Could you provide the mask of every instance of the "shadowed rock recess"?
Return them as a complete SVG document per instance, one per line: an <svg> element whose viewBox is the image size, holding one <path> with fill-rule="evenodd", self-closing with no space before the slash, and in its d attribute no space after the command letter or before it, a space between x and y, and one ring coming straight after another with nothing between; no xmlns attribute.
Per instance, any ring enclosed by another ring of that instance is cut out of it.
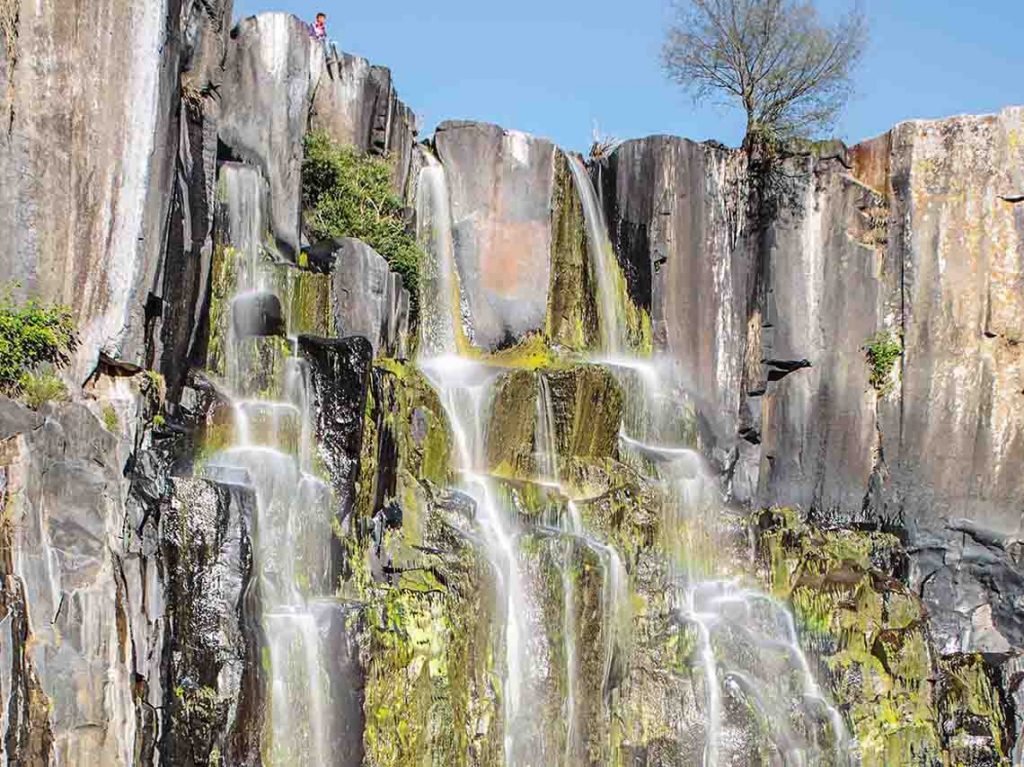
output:
<svg viewBox="0 0 1024 767"><path fill-rule="evenodd" d="M0 765L279 765L523 767L729 765L1013 765L1024 756L1024 110L905 124L858 146L800 143L777 160L772 184L753 176L742 151L662 135L628 142L589 164L545 140L483 123L445 122L424 142L387 69L313 41L299 18L269 13L232 24L231 0L97 0L73 15L56 0L0 1L0 278L19 300L32 294L70 306L80 341L63 374L71 397L34 408L0 396ZM303 206L303 139L314 129L385 164L420 252L417 284L400 278L386 243L311 240Z"/></svg>

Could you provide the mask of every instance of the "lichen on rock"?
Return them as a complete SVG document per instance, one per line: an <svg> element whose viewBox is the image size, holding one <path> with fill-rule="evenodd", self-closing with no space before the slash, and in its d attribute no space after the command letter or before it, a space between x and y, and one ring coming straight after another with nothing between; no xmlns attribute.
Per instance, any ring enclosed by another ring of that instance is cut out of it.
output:
<svg viewBox="0 0 1024 767"><path fill-rule="evenodd" d="M778 509L761 513L756 526L763 573L774 594L788 601L796 616L803 643L818 657L823 678L829 681L833 696L852 728L862 765L918 764L1008 765L1003 698L992 679L994 672L980 656L967 654L939 656L931 646L925 606L905 585L907 554L899 538L884 532L849 529L819 529L807 523L793 509Z"/></svg>

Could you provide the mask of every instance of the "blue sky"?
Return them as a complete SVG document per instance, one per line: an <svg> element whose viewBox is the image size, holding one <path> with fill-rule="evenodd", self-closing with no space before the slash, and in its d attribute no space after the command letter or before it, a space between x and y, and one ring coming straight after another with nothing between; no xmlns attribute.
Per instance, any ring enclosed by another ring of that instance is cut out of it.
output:
<svg viewBox="0 0 1024 767"><path fill-rule="evenodd" d="M420 117L422 137L443 119L478 119L546 136L568 149L586 149L596 120L603 135L625 139L662 132L735 144L742 138L743 121L736 112L716 106L698 106L663 77L658 59L663 31L669 18L666 0L430 0L369 3L349 0L235 0L236 18L266 10L286 10L308 18L321 9L329 15L330 34L344 49L391 68L401 96ZM873 33L858 80L858 91L837 127L837 136L852 142L879 134L900 120L996 110L1003 105L1024 103L1024 3L1020 0L864 0ZM824 10L846 7L842 0L821 0Z"/></svg>

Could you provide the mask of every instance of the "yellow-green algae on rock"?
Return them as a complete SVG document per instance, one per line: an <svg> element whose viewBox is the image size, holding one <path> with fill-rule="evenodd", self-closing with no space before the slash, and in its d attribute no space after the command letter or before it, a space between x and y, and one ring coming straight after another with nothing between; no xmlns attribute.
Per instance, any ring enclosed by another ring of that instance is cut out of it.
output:
<svg viewBox="0 0 1024 767"><path fill-rule="evenodd" d="M799 513L791 509L775 509L762 513L756 523L762 571L774 595L788 601L795 614L802 642L819 661L820 678L829 680L833 699L850 723L864 767L899 765L954 765L962 767L1010 764L1004 731L1003 703L981 656L972 654L938 657L929 644L925 610L920 600L898 579L906 558L899 538L888 533L853 529L818 529L804 522Z"/></svg>
<svg viewBox="0 0 1024 767"><path fill-rule="evenodd" d="M500 675L495 667L494 578L488 564L467 539L471 512L464 500L442 488L449 482L452 437L435 393L416 369L393 360L378 360L367 406L354 530L367 530L382 498L396 497L402 509L402 526L386 531L378 546L370 535L344 534L352 564L352 576L341 590L364 604L360 625L351 627L359 632L364 673L365 762L380 767L410 767L422 765L499 765L503 754L500 703ZM381 453L390 444L394 452Z"/></svg>

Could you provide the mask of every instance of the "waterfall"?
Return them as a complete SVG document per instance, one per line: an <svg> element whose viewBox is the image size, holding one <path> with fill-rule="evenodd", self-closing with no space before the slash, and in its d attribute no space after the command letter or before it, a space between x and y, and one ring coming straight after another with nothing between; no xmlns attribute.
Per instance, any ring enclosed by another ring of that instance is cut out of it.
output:
<svg viewBox="0 0 1024 767"><path fill-rule="evenodd" d="M432 155L423 151L426 163L420 174L417 195L417 237L428 256L421 287L420 367L437 390L453 432L459 476L459 489L473 499L489 559L497 576L504 617L505 673L503 703L506 762L512 764L522 728L519 723L529 712L523 708L523 682L527 662L522 621L526 611L514 531L508 516L501 507L486 466L486 419L494 380L499 371L457 354L456 330L459 319L459 303L449 196L444 169Z"/></svg>
<svg viewBox="0 0 1024 767"><path fill-rule="evenodd" d="M563 477L562 434L558 399L555 372L534 369L533 478L518 478L545 498L542 517L529 517L508 498L514 495L488 464L488 428L497 391L507 371L478 351L459 347L462 312L445 169L426 152L416 197L418 239L428 258L424 268L419 366L437 392L453 432L459 490L475 502L477 528L496 579L502 627L501 686L505 764L511 767L560 764L569 767L593 761L593 748L614 749L616 663L631 643L631 577L616 546L587 530L581 503ZM618 381L625 396L618 457L657 491L662 515L660 526L670 592L666 599L681 641L691 646L689 686L701 721L680 721L679 743L700 741L704 767L731 764L763 748L777 764L851 764L851 743L842 718L817 685L787 609L729 569L727 522L731 517L718 484L699 451L695 412L682 385L676 364L630 356L625 340L626 313L620 272L596 194L580 158L572 157L569 164L582 202L600 319L602 364ZM545 627L530 610L556 612L551 600L535 609L538 594L526 551L541 548L558 573L560 622ZM595 630L596 610L584 606L580 562L600 574L600 635ZM564 726L555 738L550 721L539 721L543 698L558 690ZM600 684L604 721L584 710L585 692ZM583 657L597 657L583 641L600 642L600 681ZM543 662L543 648L564 666Z"/></svg>
<svg viewBox="0 0 1024 767"><path fill-rule="evenodd" d="M309 366L296 356L297 339L275 337L280 328L266 325L284 301L272 292L274 281L260 247L265 226L262 179L257 169L226 163L221 170L221 187L226 219L225 231L234 250L224 255L235 260L235 289L224 352L225 388L232 395L233 445L210 458L203 469L207 475L220 481L246 484L254 489L257 503L253 558L261 604L268 711L266 762L272 765L331 764L339 729L330 690L327 639L338 605L332 598L330 558L332 493L327 484L312 472L313 436ZM269 378L272 391L264 389Z"/></svg>
<svg viewBox="0 0 1024 767"><path fill-rule="evenodd" d="M516 534L509 515L500 503L491 478L487 473L486 450L486 421L494 380L500 370L458 356L447 355L420 360L420 367L437 390L454 434L458 468L460 475L459 489L474 500L476 507L476 518L481 530L489 558L497 577L504 618L505 672L503 701L506 762L512 764L523 745L520 740L531 712L524 706L523 683L527 673L526 636L523 619L527 611L516 543Z"/></svg>
<svg viewBox="0 0 1024 767"><path fill-rule="evenodd" d="M792 616L785 607L758 591L745 588L738 579L723 578L723 519L727 514L724 498L697 448L696 430L684 388L679 382L678 367L665 360L639 360L626 354L621 336L624 318L616 283L620 273L598 198L581 159L572 155L569 163L582 202L590 257L596 276L603 355L627 395L620 443L625 460L662 487L665 511L662 524L672 580L677 584L676 610L680 619L694 635L695 657L704 690L704 767L732 763L744 729L764 731L785 764L851 763L852 749L843 719L819 688L797 638ZM801 732L797 732L792 721L794 706L801 714ZM747 722L735 702L743 702L753 722Z"/></svg>
<svg viewBox="0 0 1024 767"><path fill-rule="evenodd" d="M785 606L757 590L745 587L740 577L724 577L724 520L729 515L721 493L700 452L674 441L688 430L678 422L686 417L681 387L674 381L674 367L634 360L617 367L625 391L635 398L632 423L625 423L620 439L625 459L662 485L665 504L663 527L667 534L665 545L676 590L676 613L692 633L704 696L704 767L733 763L748 731L762 731L786 765L829 764L852 764L851 742L842 717L818 687L807 658L799 644L792 615Z"/></svg>
<svg viewBox="0 0 1024 767"><path fill-rule="evenodd" d="M608 232L600 202L582 159L571 153L567 159L574 182L582 204L586 229L588 253L592 269L596 276L598 319L601 337L601 349L607 357L618 358L623 352L626 345L623 338L624 315L620 268Z"/></svg>
<svg viewBox="0 0 1024 767"><path fill-rule="evenodd" d="M424 252L433 255L424 262L420 283L420 354L428 357L456 353L456 329L460 321L458 276L455 263L449 193L445 171L438 160L426 149L420 152L426 162L419 175L416 199L417 240Z"/></svg>

